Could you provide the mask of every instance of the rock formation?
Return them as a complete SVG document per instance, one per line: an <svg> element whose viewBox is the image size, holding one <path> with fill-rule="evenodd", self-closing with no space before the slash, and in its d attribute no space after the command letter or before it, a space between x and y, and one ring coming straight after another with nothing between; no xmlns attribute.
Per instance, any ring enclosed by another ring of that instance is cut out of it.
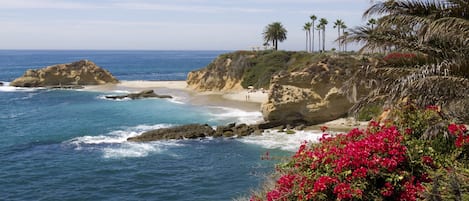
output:
<svg viewBox="0 0 469 201"><path fill-rule="evenodd" d="M349 109L354 105L354 101L364 94L356 93L353 97L349 97L340 90L347 79L353 76L353 74L360 66L355 60L349 59L351 61L347 67L342 67L334 63L332 59L326 59L296 72L285 72L277 74L272 78L268 101L262 105L262 112L265 120L272 122L281 122L294 125L300 123L313 124L317 124L333 120L347 116Z"/></svg>
<svg viewBox="0 0 469 201"><path fill-rule="evenodd" d="M247 136L253 134L258 134L262 133L263 129L259 129L259 125L254 125L238 124L233 123L225 126L218 126L216 130L206 124L203 125L199 124L192 124L154 130L145 132L139 136L128 138L127 141L138 142L145 142L162 140L179 139L193 139L209 137L240 137Z"/></svg>
<svg viewBox="0 0 469 201"><path fill-rule="evenodd" d="M110 99L122 99L129 98L133 100L135 99L150 98L172 98L172 96L168 95L159 95L154 92L154 90L146 90L136 93L132 93L124 95L106 95L105 98Z"/></svg>
<svg viewBox="0 0 469 201"><path fill-rule="evenodd" d="M37 70L27 70L23 76L14 80L10 84L11 86L22 87L37 87L54 86L77 85L97 85L111 83L116 83L119 81L112 76L110 72L99 67L95 63L85 60L80 61L68 64L60 64L52 66Z"/></svg>
<svg viewBox="0 0 469 201"><path fill-rule="evenodd" d="M2 82L0 82L0 86L3 86L5 84Z"/></svg>
<svg viewBox="0 0 469 201"><path fill-rule="evenodd" d="M249 67L249 59L255 57L255 54L246 52L242 53L239 52L235 53L223 55L218 57L211 63L206 67L202 69L190 72L187 78L187 83L189 88L198 91L222 91L239 90L244 88L241 85L241 84L245 70Z"/></svg>
<svg viewBox="0 0 469 201"><path fill-rule="evenodd" d="M176 127L159 129L145 132L139 136L133 137L127 139L128 141L137 142L144 142L161 140L178 139L190 139L201 138L211 136L216 132L209 125L189 124L191 125L178 126Z"/></svg>

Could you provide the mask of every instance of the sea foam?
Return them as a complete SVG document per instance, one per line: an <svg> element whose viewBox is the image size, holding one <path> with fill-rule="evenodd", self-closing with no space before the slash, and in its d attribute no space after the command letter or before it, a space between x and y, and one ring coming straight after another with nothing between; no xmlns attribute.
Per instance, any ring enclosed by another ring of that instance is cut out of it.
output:
<svg viewBox="0 0 469 201"><path fill-rule="evenodd" d="M256 112L258 111L251 112L238 109L234 108L222 107L208 107L213 110L209 114L214 117L213 118L212 120L219 120L217 121L226 120L231 120L238 123L255 124L260 122L263 121L263 117L261 112Z"/></svg>
<svg viewBox="0 0 469 201"><path fill-rule="evenodd" d="M32 88L18 87L10 86L10 82L3 82L3 86L0 86L0 92L32 92L36 91L40 89L45 89L43 88Z"/></svg>
<svg viewBox="0 0 469 201"><path fill-rule="evenodd" d="M283 132L280 132L272 130L267 130L261 135L255 135L247 136L238 140L244 143L251 144L262 146L262 147L268 149L280 149L286 151L294 152L298 150L299 146L305 141L310 142L317 142L322 135L322 131L296 131L295 134L287 134Z"/></svg>
<svg viewBox="0 0 469 201"><path fill-rule="evenodd" d="M145 157L152 153L161 153L171 147L183 146L176 141L165 141L146 143L127 142L127 138L136 136L146 131L162 128L166 128L172 126L167 124L159 124L155 125L140 125L135 127L131 127L126 129L113 131L104 135L92 136L85 136L74 138L63 143L72 146L77 150L98 150L102 152L103 158L116 158L139 157Z"/></svg>

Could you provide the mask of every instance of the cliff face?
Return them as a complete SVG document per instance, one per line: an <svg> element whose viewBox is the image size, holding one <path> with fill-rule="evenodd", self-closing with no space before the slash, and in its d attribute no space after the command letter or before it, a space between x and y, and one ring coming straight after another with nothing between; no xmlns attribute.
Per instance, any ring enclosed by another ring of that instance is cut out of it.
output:
<svg viewBox="0 0 469 201"><path fill-rule="evenodd" d="M334 59L326 59L303 69L299 71L288 73L284 72L277 75L272 78L268 101L262 105L262 111L265 119L272 122L294 123L298 122L310 124L317 124L343 117L347 115L348 111L354 104L354 99L364 94L352 94L356 97L349 97L340 91L346 80L353 76L355 71L359 68L358 61L348 57L346 66L338 65Z"/></svg>
<svg viewBox="0 0 469 201"><path fill-rule="evenodd" d="M190 73L187 80L189 87L198 91L225 91L236 90L252 86L256 88L269 88L269 97L267 102L262 105L261 109L266 121L285 124L289 123L302 122L309 124L316 124L336 119L347 115L349 109L362 94L368 93L368 90L361 90L361 88L351 95L342 92L343 83L355 74L363 64L361 60L349 56L337 57L320 54L311 54L300 52L266 51L262 52L237 52L220 56L206 68Z"/></svg>
<svg viewBox="0 0 469 201"><path fill-rule="evenodd" d="M253 53L245 52L243 53L222 55L217 58L211 63L206 67L202 69L190 72L188 75L187 81L188 87L196 91L224 91L239 90L244 88L240 85L243 80L244 73L250 66L249 60L257 56Z"/></svg>
<svg viewBox="0 0 469 201"><path fill-rule="evenodd" d="M101 68L94 63L86 60L80 61L68 64L61 64L47 67L42 69L36 70L27 70L23 76L14 80L10 84L11 86L22 87L41 87L46 86L69 85L96 85L110 83L116 83L119 81L114 77L112 76L110 72Z"/></svg>

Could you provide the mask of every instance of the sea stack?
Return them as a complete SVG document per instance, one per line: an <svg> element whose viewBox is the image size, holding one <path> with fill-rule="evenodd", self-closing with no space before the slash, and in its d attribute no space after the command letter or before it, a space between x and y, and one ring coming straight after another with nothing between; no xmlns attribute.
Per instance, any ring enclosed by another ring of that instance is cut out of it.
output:
<svg viewBox="0 0 469 201"><path fill-rule="evenodd" d="M112 83L118 83L119 81L108 71L87 60L79 61L67 64L61 64L50 66L36 70L31 69L26 71L23 76L16 79L10 83L11 86L22 87L37 87L60 86L90 85L98 85Z"/></svg>

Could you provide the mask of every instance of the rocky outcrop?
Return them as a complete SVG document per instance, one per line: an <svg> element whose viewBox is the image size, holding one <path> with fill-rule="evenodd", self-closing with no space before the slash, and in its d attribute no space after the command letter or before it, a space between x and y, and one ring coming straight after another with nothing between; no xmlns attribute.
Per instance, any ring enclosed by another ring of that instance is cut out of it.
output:
<svg viewBox="0 0 469 201"><path fill-rule="evenodd" d="M215 137L234 137L232 136L242 137L247 136L253 134L261 134L263 130L264 129L260 129L258 125L254 125L240 124L237 125L234 123L223 126L218 126L215 132L214 138Z"/></svg>
<svg viewBox="0 0 469 201"><path fill-rule="evenodd" d="M2 82L0 82L0 86L3 86L5 84Z"/></svg>
<svg viewBox="0 0 469 201"><path fill-rule="evenodd" d="M11 86L22 87L40 87L51 86L74 85L97 85L111 83L116 83L119 81L114 77L112 76L110 72L101 68L94 63L86 60L80 61L68 64L61 64L47 67L42 69L36 70L27 70L23 76L14 80L10 84Z"/></svg>
<svg viewBox="0 0 469 201"><path fill-rule="evenodd" d="M342 117L347 116L348 111L354 104L353 98L348 97L340 90L347 79L351 77L360 66L356 62L350 62L350 65L345 68L339 66L333 63L332 60L325 60L296 72L285 72L278 74L272 78L268 101L262 105L262 112L265 120L272 122L281 122L294 125L298 122L302 122L308 124L317 124L337 119ZM355 94L355 96L360 96L363 94Z"/></svg>
<svg viewBox="0 0 469 201"><path fill-rule="evenodd" d="M133 137L127 139L128 141L137 142L143 142L163 140L178 139L190 139L201 138L205 137L212 136L215 132L212 127L206 124L205 125L195 124L189 124L191 125L186 125L168 128L164 128L145 132L139 136Z"/></svg>
<svg viewBox="0 0 469 201"><path fill-rule="evenodd" d="M105 98L110 99L116 100L129 98L130 99L134 100L134 99L153 98L167 98L171 99L173 97L169 95L159 95L154 92L154 90L146 90L136 93L132 93L124 95L106 95Z"/></svg>
<svg viewBox="0 0 469 201"><path fill-rule="evenodd" d="M240 137L247 136L253 134L261 134L264 129L259 129L259 125L254 125L238 124L233 123L225 126L218 126L216 130L206 124L203 125L199 124L192 124L160 129L145 132L139 136L128 138L127 141L136 142L145 142L162 140L179 139L193 139L209 137Z"/></svg>
<svg viewBox="0 0 469 201"><path fill-rule="evenodd" d="M249 59L256 57L255 53L249 52L237 52L235 53L222 55L218 57L211 63L206 67L202 69L190 72L187 78L187 83L189 88L198 91L226 91L237 90L244 89L241 85L243 78L244 73L246 69L250 67Z"/></svg>

